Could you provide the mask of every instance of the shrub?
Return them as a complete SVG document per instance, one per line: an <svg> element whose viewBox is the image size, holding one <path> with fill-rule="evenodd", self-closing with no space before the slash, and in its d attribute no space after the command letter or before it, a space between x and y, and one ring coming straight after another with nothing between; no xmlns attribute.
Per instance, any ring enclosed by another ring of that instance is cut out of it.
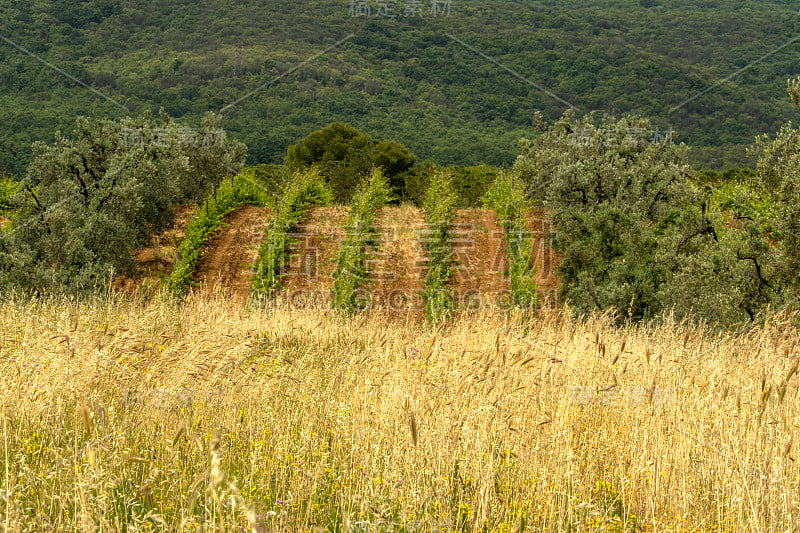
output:
<svg viewBox="0 0 800 533"><path fill-rule="evenodd" d="M452 187L458 196L458 207L465 208L477 207L481 205L483 197L500 172L499 168L487 165L469 166L454 166L440 167L430 162L425 162L417 166L404 176L405 180L402 199L420 206L424 205L426 192L432 179L446 171L451 177Z"/></svg>
<svg viewBox="0 0 800 533"><path fill-rule="evenodd" d="M800 176L797 171L800 164L800 130L791 123L786 124L772 137L765 135L757 137L753 154L758 156L758 175L755 189L770 202L770 210L761 220L767 220L771 229L770 237L782 255L780 272L776 279L786 291L786 300L792 300L796 306L800 300ZM788 92L795 106L800 110L800 76L788 82Z"/></svg>
<svg viewBox="0 0 800 533"><path fill-rule="evenodd" d="M508 247L510 285L513 305L522 308L534 308L537 304L535 277L532 253L532 239L527 227L527 212L531 208L526 196L526 188L519 178L512 175L501 174L490 187L484 198L484 205L493 210L504 232L504 238Z"/></svg>
<svg viewBox="0 0 800 533"><path fill-rule="evenodd" d="M272 197L272 203L277 204L281 192L293 176L284 165L277 165L260 164L246 167L245 170L253 182L265 190L273 192Z"/></svg>
<svg viewBox="0 0 800 533"><path fill-rule="evenodd" d="M694 244L693 239L702 237L710 222L701 212L701 232L693 236L694 224L682 228L681 221L689 221L682 208L696 202L697 196L691 185L692 171L686 159L687 147L667 143L653 144L647 136L654 129L648 120L637 117L625 117L618 120L606 115L596 124L595 117L590 115L578 120L570 111L549 127L540 122L539 133L533 141L523 140L514 169L528 188L531 199L548 212L557 231L553 241L560 260L560 296L579 312L608 311L621 320L627 317L638 319L655 316L664 309L660 295L670 275L667 265L672 264ZM673 238L669 254L661 246Z"/></svg>
<svg viewBox="0 0 800 533"><path fill-rule="evenodd" d="M797 261L789 261L799 211L781 210L797 197L797 131L785 128L772 143L761 137L756 146L763 153L758 179L751 171L737 170L720 175L704 172L696 178L688 163L687 146L643 141L640 135L653 129L648 120L630 116L617 120L605 116L597 127L591 115L576 121L570 112L550 127L544 128L533 142L522 140L522 152L514 167L531 187L532 197L549 212L557 231L554 243L560 258L560 294L577 312L610 312L618 321L660 318L671 312L678 318L730 327L755 320L770 306L782 306L788 298L785 289L797 276Z"/></svg>
<svg viewBox="0 0 800 533"><path fill-rule="evenodd" d="M514 165L514 170L529 188L532 199L551 212L573 209L593 210L611 207L657 223L677 205L685 205L692 200L690 183L693 173L686 159L688 148L684 145L653 143L645 135L654 129L649 121L636 117L626 117L618 120L606 115L597 126L591 114L577 121L570 110L564 116L531 141L524 139L520 142L521 153Z"/></svg>
<svg viewBox="0 0 800 533"><path fill-rule="evenodd" d="M392 197L388 180L380 169L373 169L372 174L361 182L353 199L345 229L345 239L340 248L337 259L337 267L334 273L333 307L348 314L364 308L369 303L357 294L359 287L368 282L366 261L369 251L379 246L378 232L374 225L374 218L378 210L391 201Z"/></svg>
<svg viewBox="0 0 800 533"><path fill-rule="evenodd" d="M776 247L769 242L768 235L761 224L752 220L737 218L738 207L734 205L725 210L707 208L704 214L702 207L686 206L670 229L656 234L658 240L654 263L660 266L663 282L657 293L658 305L666 312L673 312L678 319L700 320L721 326L743 325L756 320L769 307L780 307L782 303L781 286L776 275L780 273L781 255Z"/></svg>
<svg viewBox="0 0 800 533"><path fill-rule="evenodd" d="M17 181L10 175L4 175L0 174L0 215L12 208L12 204L11 200L18 191L19 185Z"/></svg>
<svg viewBox="0 0 800 533"><path fill-rule="evenodd" d="M561 284L559 295L578 310L603 312L609 309L621 320L627 317L638 319L650 317L662 308L656 296L664 280L664 265L655 259L658 246L653 226L644 223L638 218L613 207L590 211L573 209L556 213L554 223L558 229L554 242L561 256L559 271Z"/></svg>
<svg viewBox="0 0 800 533"><path fill-rule="evenodd" d="M246 146L242 143L229 141L220 127L223 116L209 112L202 120L201 127L196 130L177 130L182 150L186 157L188 168L179 181L179 200L196 202L207 196L211 191L213 185L218 183L227 175L238 172L243 166L247 150ZM172 122L164 114L166 124L173 127Z"/></svg>
<svg viewBox="0 0 800 533"><path fill-rule="evenodd" d="M280 201L276 206L272 222L265 239L260 248L255 265L255 274L252 284L252 296L256 301L274 297L280 286L280 281L286 261L286 254L290 244L289 234L308 213L314 205L325 205L333 201L332 193L325 183L324 179L318 171L312 170L305 172L297 172L284 189Z"/></svg>
<svg viewBox="0 0 800 533"><path fill-rule="evenodd" d="M426 317L430 322L440 322L450 314L454 306L452 291L446 287L453 274L452 224L459 198L453 187L453 180L450 174L442 172L433 177L426 192L424 207L426 221L430 232L423 241L429 256L429 269L426 281L426 288L423 295L425 301Z"/></svg>
<svg viewBox="0 0 800 533"><path fill-rule="evenodd" d="M0 250L0 284L41 291L56 289L72 293L79 293L106 286L116 272L134 273L137 266L133 253L137 247L147 244L151 235L169 228L174 222L174 206L188 198L194 200L232 168L240 168L245 146L238 143L207 146L200 137L216 124L216 118L209 116L200 131L192 134L194 143L187 143L186 132L164 114L159 121L146 114L138 118L126 118L119 121L77 118L73 137L57 136L54 144L35 143L34 158L14 200L17 211L13 235L4 241Z"/></svg>

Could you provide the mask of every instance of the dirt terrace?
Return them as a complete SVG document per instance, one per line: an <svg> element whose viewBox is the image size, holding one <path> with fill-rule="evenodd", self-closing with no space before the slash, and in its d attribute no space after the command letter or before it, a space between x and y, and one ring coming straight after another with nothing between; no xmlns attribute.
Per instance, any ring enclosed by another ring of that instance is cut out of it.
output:
<svg viewBox="0 0 800 533"><path fill-rule="evenodd" d="M423 293L426 279L428 258L422 243L427 237L423 211L410 205L383 208L375 219L380 235L380 245L368 261L369 281L364 287L373 308L393 316L423 317L424 313ZM450 285L459 308L506 305L509 300L509 289L507 246L492 210L468 209L458 211L453 230L454 275ZM348 212L347 207L317 207L293 234L296 240L284 280L285 289L279 297L280 304L295 308L329 308L338 248L344 237L344 227ZM528 224L534 240L537 280L540 285L540 298L551 306L557 284L546 222L533 215Z"/></svg>
<svg viewBox="0 0 800 533"><path fill-rule="evenodd" d="M370 256L368 263L369 279L362 288L372 308L394 317L421 319L424 315L423 293L428 269L428 258L423 244L428 234L423 211L412 205L384 207L376 216L380 245ZM454 275L450 283L459 310L508 305L510 288L507 245L493 212L485 209L466 209L457 211L453 229ZM344 230L349 208L340 206L314 208L291 235L293 242L285 267L282 290L277 299L277 305L295 309L329 309L338 250L344 238ZM220 293L244 303L249 294L258 247L263 240L269 221L269 209L246 205L230 214L206 245L192 279L197 285L194 291L207 294ZM555 307L558 283L550 238L550 229L540 213L530 212L528 228L532 235L540 298L545 306ZM147 279L170 272L175 255L173 242L182 236L192 211L185 208L180 211L175 230L154 239L155 243L137 254Z"/></svg>
<svg viewBox="0 0 800 533"><path fill-rule="evenodd" d="M254 273L252 267L258 255L258 248L265 236L270 213L268 208L246 205L229 214L224 223L214 234L205 246L192 279L197 285L193 291L209 294L220 291L230 298L245 302L248 298Z"/></svg>

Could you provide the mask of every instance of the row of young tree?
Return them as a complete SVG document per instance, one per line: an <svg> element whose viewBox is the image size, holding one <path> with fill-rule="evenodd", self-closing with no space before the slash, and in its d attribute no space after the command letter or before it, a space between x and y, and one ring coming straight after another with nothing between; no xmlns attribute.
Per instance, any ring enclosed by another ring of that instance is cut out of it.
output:
<svg viewBox="0 0 800 533"><path fill-rule="evenodd" d="M219 127L220 116L209 114L198 129L184 128L163 112L157 118L150 115L119 121L78 118L73 136L56 135L54 144L35 143L34 158L25 177L18 182L5 172L0 178L0 215L11 219L0 218L0 291L16 288L38 292L57 289L73 294L105 287L114 274L135 274L134 250L148 243L151 235L169 228L174 223L175 205L202 202L223 178L237 173L243 166L247 148L243 144L229 141ZM416 158L405 146L393 141L378 141L348 125L334 122L289 148L285 166L257 165L250 174L267 194L277 197L291 187L290 177L313 167L324 179L338 203L350 203L360 179L374 168L381 168L391 183L391 190L397 199L413 200L422 198L429 178L441 169L428 162L411 171ZM491 167L454 167L468 201L476 201L492 179ZM472 177L479 176L477 188Z"/></svg>

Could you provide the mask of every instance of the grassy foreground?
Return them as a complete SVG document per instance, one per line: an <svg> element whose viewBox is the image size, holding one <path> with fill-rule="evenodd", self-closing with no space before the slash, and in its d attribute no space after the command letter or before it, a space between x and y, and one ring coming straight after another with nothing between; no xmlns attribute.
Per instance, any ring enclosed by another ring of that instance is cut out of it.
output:
<svg viewBox="0 0 800 533"><path fill-rule="evenodd" d="M800 521L800 474L796 460L800 434L796 334L777 318L763 328L734 336L712 334L671 324L647 328L613 329L601 317L581 321L550 315L527 321L507 315L462 317L438 333L372 316L346 320L317 312L243 311L220 301L190 300L180 306L159 302L118 302L111 299L91 304L63 302L0 302L0 409L3 413L0 458L0 527L7 531L606 531L791 531Z"/></svg>

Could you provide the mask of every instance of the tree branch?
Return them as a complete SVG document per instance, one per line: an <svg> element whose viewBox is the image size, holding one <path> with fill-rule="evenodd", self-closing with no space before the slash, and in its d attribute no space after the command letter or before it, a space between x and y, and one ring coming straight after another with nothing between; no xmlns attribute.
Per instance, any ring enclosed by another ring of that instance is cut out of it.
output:
<svg viewBox="0 0 800 533"><path fill-rule="evenodd" d="M755 256L746 256L742 255L738 250L736 253L737 259L742 260L749 260L753 262L757 276L761 283L771 289L772 287L763 276L761 272L761 267L758 260Z"/></svg>
<svg viewBox="0 0 800 533"><path fill-rule="evenodd" d="M87 207L89 203L89 196L88 189L85 183L80 174L80 170L75 167L73 169L75 173L76 178L81 186L81 193L84 198L84 203Z"/></svg>

